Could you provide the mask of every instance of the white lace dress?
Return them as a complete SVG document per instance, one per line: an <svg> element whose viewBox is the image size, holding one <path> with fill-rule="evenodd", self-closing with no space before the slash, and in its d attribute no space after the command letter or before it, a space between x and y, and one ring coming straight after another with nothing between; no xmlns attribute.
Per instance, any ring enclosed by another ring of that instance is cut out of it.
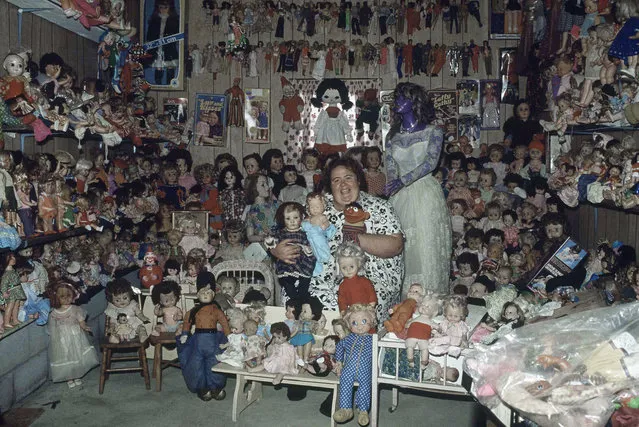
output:
<svg viewBox="0 0 639 427"><path fill-rule="evenodd" d="M411 182L390 198L392 204L399 218L405 235L404 256L405 275L402 294L406 293L410 284L419 283L426 289L441 293L448 293L450 262L452 247L452 232L450 218L441 186L431 173L437 164L441 149L442 131L438 128L429 125L422 131L404 134L397 133L387 145L387 164L389 171L389 182L391 175L402 178L402 182ZM424 175L420 178L413 180L411 176L415 174Z"/></svg>

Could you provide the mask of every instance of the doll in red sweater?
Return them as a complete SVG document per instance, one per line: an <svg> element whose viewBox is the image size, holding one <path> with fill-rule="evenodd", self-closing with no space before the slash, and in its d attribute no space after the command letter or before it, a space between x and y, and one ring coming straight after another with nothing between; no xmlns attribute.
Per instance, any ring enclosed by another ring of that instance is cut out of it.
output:
<svg viewBox="0 0 639 427"><path fill-rule="evenodd" d="M341 316L343 317L350 306L357 303L368 305L374 309L378 302L376 293L372 283L370 280L358 274L364 265L366 258L365 252L358 246L351 242L345 242L340 245L336 252L336 261L344 278L339 287L338 294L338 305Z"/></svg>

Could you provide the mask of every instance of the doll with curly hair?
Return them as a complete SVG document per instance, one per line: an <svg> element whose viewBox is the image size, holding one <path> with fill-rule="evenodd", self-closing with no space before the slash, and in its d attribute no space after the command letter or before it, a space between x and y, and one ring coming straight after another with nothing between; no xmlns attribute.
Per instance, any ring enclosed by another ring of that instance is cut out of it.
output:
<svg viewBox="0 0 639 427"><path fill-rule="evenodd" d="M115 332L118 323L118 317L121 313L126 315L128 324L135 330L137 336L141 342L145 341L148 335L143 323L148 323L149 319L143 314L135 298L131 284L125 279L117 279L107 284L106 290L107 306L104 313L106 317L106 330L109 342L117 344L123 340L123 337L118 336Z"/></svg>
<svg viewBox="0 0 639 427"><path fill-rule="evenodd" d="M465 297L458 295L452 295L444 302L443 309L443 313L445 318L438 326L433 333L434 337L430 340L429 352L434 355L448 354L454 357L459 357L462 349L468 347L468 338L469 328L465 321L468 314L468 309Z"/></svg>

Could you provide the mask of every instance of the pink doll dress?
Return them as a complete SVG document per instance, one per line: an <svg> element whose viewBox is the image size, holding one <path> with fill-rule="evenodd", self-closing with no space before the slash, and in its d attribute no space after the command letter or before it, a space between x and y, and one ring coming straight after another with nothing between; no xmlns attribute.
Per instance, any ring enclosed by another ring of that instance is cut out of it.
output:
<svg viewBox="0 0 639 427"><path fill-rule="evenodd" d="M295 349L290 343L286 342L282 344L270 344L268 349L270 354L264 361L264 367L267 372L278 374L298 374L298 369L296 363L296 359L297 357Z"/></svg>
<svg viewBox="0 0 639 427"><path fill-rule="evenodd" d="M469 326L463 321L456 323L452 323L445 319L439 325L438 329L444 335L439 337L431 338L429 345L429 353L436 355L450 354L450 356L457 357L461 354L461 347L464 337L469 333Z"/></svg>

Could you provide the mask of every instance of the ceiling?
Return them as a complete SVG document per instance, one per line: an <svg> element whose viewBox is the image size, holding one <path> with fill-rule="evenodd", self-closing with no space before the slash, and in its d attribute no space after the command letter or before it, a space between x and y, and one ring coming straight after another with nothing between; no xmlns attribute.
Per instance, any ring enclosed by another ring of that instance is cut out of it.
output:
<svg viewBox="0 0 639 427"><path fill-rule="evenodd" d="M44 19L83 37L97 42L103 31L101 27L95 27L89 30L84 27L76 20L66 17L62 11L59 0L6 0L10 3L22 9L35 8L50 8L50 10L45 10L33 12L29 12Z"/></svg>

